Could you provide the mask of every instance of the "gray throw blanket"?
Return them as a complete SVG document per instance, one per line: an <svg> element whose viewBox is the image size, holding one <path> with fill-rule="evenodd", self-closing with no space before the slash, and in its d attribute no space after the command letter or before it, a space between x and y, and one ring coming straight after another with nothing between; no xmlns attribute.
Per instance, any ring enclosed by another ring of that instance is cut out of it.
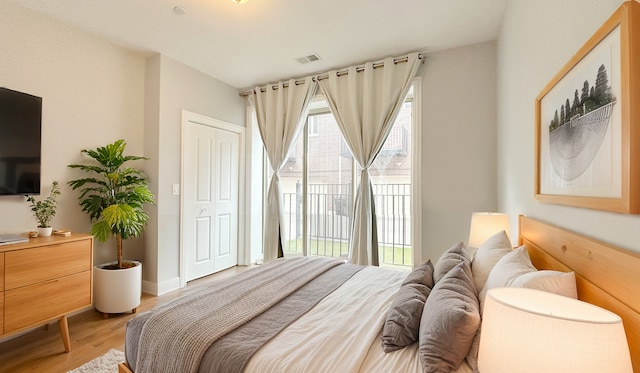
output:
<svg viewBox="0 0 640 373"><path fill-rule="evenodd" d="M230 333L219 339L208 349L200 363L199 373L243 373L251 358L259 349L292 323L297 320L327 296L343 284L364 267L357 265L340 265L329 270L314 279L263 313ZM301 344L307 341L301 340Z"/></svg>
<svg viewBox="0 0 640 373"><path fill-rule="evenodd" d="M245 281L236 281L224 287L197 292L155 310L144 325L139 339L136 366L136 373L153 372L197 372L200 360L211 344L221 337L237 328L271 307L322 273L344 262L339 260L320 257L298 257L282 261L276 265L268 264L251 271L251 276L239 276Z"/></svg>

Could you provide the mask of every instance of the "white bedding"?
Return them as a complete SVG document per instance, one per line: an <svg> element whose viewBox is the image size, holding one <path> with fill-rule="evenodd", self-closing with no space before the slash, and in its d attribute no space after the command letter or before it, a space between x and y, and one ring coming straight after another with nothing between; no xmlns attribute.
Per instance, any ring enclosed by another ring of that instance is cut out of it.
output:
<svg viewBox="0 0 640 373"><path fill-rule="evenodd" d="M421 373L422 369L419 362L417 343L400 350L386 354L382 351L381 332L387 311L400 285L407 275L407 271L368 267L362 270L261 348L251 359L245 371L258 373L271 372L412 372ZM464 362L458 373L472 372Z"/></svg>

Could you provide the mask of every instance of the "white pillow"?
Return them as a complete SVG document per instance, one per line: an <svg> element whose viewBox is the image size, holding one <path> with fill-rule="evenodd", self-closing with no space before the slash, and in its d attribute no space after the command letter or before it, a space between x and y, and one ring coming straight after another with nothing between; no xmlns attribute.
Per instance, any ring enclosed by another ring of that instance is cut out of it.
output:
<svg viewBox="0 0 640 373"><path fill-rule="evenodd" d="M576 299L578 298L575 276L575 272L562 272L550 270L539 270L541 271L532 272L524 274L515 279L511 284L510 287L514 287L531 288L545 291Z"/></svg>
<svg viewBox="0 0 640 373"><path fill-rule="evenodd" d="M479 301L483 310L484 299L489 289L500 287L520 287L531 288L549 292L577 299L577 290L574 272L564 272L549 270L542 270L538 271L533 265L525 246L521 246L500 259L491 271L483 288L480 292Z"/></svg>
<svg viewBox="0 0 640 373"><path fill-rule="evenodd" d="M513 251L511 243L505 231L504 230L493 235L480 245L472 260L471 266L475 287L479 293L484 286L491 271L497 262L504 256Z"/></svg>
<svg viewBox="0 0 640 373"><path fill-rule="evenodd" d="M538 271L532 264L525 246L523 245L503 256L495 265L491 271L484 286L479 294L479 299L481 306L481 311L483 308L484 300L489 289L501 287L508 287L519 277L527 273Z"/></svg>

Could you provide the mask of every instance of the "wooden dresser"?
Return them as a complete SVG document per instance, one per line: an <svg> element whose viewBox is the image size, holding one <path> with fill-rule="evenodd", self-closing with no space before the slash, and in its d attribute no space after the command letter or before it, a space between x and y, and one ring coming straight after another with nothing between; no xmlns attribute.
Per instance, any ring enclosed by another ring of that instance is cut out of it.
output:
<svg viewBox="0 0 640 373"><path fill-rule="evenodd" d="M73 234L67 237L54 236L48 237L30 238L28 243L0 246L0 337L23 331L30 328L46 324L53 320L58 320L65 351L71 351L67 320L67 314L92 306L92 288L93 236L84 234Z"/></svg>

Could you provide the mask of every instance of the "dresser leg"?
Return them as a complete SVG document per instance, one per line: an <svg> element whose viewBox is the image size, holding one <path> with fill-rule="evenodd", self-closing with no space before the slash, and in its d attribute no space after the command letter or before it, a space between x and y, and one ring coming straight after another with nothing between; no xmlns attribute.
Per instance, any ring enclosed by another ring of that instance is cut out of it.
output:
<svg viewBox="0 0 640 373"><path fill-rule="evenodd" d="M65 349L65 352L70 352L71 349L69 332L68 327L67 316L65 315L58 320L61 335Z"/></svg>

